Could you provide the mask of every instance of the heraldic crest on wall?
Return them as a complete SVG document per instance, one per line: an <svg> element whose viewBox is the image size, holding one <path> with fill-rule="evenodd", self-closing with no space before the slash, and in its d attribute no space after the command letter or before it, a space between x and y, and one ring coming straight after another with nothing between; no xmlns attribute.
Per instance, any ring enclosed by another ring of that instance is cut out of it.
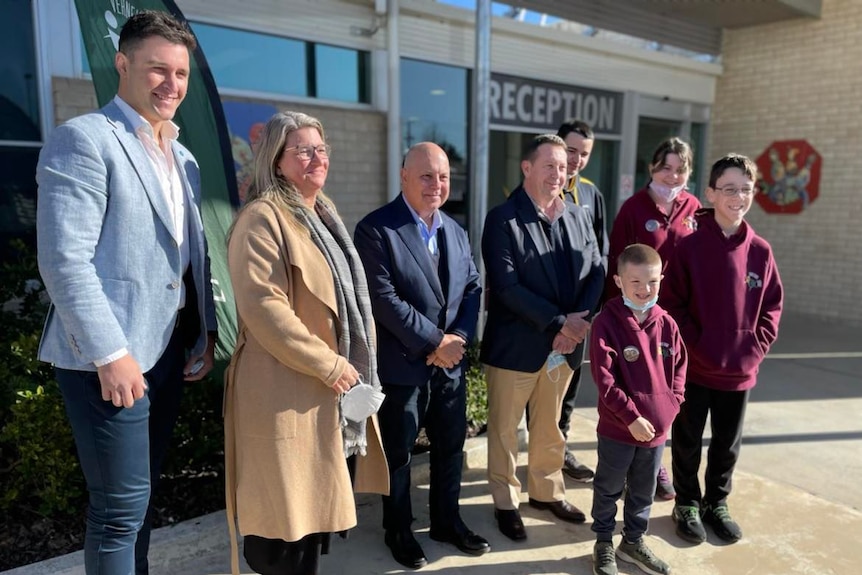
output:
<svg viewBox="0 0 862 575"><path fill-rule="evenodd" d="M779 213L798 214L815 201L818 195L822 162L820 154L805 140L774 141L757 159L756 163L760 172L758 183L760 193L755 196L756 201L767 213Z"/></svg>

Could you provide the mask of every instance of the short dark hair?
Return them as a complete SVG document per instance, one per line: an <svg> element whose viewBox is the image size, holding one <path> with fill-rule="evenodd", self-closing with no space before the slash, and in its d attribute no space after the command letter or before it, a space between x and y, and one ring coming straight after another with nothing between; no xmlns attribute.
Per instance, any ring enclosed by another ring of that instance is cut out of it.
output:
<svg viewBox="0 0 862 575"><path fill-rule="evenodd" d="M680 159L682 169L690 171L693 169L693 153L691 148L688 143L677 137L672 137L661 142L655 151L650 166L650 172L660 169L669 154L676 154Z"/></svg>
<svg viewBox="0 0 862 575"><path fill-rule="evenodd" d="M709 180L709 187L714 189L719 178L729 169L735 168L740 170L749 178L754 181L757 181L758 169L756 163L746 156L734 153L730 153L716 161L711 168Z"/></svg>
<svg viewBox="0 0 862 575"><path fill-rule="evenodd" d="M595 140L594 132L588 124L580 120L570 119L562 124L558 129L557 136L564 140L569 134L574 133L578 134L588 140Z"/></svg>
<svg viewBox="0 0 862 575"><path fill-rule="evenodd" d="M631 244L624 249L617 258L617 269L621 270L628 265L639 265L662 266L661 257L655 249L645 244Z"/></svg>
<svg viewBox="0 0 862 575"><path fill-rule="evenodd" d="M120 52L128 56L135 50L142 41L150 37L159 36L174 44L183 44L191 53L197 46L196 39L186 22L179 20L167 12L148 10L144 10L130 17L123 26L120 35L118 47Z"/></svg>
<svg viewBox="0 0 862 575"><path fill-rule="evenodd" d="M566 148L565 142L559 137L553 134L543 134L534 137L525 145L522 152L521 161L527 161L532 162L535 158L538 149L543 145L548 144L561 147L565 150Z"/></svg>

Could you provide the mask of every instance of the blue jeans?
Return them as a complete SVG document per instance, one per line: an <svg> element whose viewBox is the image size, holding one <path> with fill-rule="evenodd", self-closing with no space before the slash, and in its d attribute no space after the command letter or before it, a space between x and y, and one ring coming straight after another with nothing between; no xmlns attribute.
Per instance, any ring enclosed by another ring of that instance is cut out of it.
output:
<svg viewBox="0 0 862 575"><path fill-rule="evenodd" d="M102 400L100 383L97 372L56 369L56 375L64 400L89 494L84 548L86 575L146 575L148 571L147 554L150 536L149 507L151 491L155 486L178 413L182 395L184 354L180 329L175 331L169 345L155 366L145 374L148 390L131 408L115 407L111 402Z"/></svg>
<svg viewBox="0 0 862 575"><path fill-rule="evenodd" d="M430 443L430 474L429 507L431 528L436 531L446 532L454 528L460 522L459 505L461 475L463 464L463 449L466 433L466 385L463 374L459 379L449 379L442 370L434 369L430 381L421 386L382 385L386 397L378 414L382 442L390 471L390 494L383 497L383 527L387 530L409 529L413 519L410 491L410 468L412 452L419 429L424 426Z"/></svg>
<svg viewBox="0 0 862 575"><path fill-rule="evenodd" d="M649 517L656 486L656 477L661 461L664 445L653 447L640 447L620 442L598 435L598 462L593 484L592 529L595 533L598 541L611 541L616 523L617 502L625 489L623 537L628 541L637 542L647 530Z"/></svg>

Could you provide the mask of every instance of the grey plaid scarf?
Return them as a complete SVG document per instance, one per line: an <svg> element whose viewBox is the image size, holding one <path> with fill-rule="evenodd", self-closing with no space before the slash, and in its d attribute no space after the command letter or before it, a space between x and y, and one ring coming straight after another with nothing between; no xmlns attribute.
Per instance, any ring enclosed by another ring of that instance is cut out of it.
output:
<svg viewBox="0 0 862 575"><path fill-rule="evenodd" d="M299 215L309 230L312 239L325 258L332 272L340 324L338 328L338 350L360 373L364 381L379 390L380 386L377 370L377 363L373 339L373 319L367 282L364 269L351 239L341 219L322 200L316 199L314 215L302 209ZM341 423L345 455L365 454L367 444L365 422L352 422L341 416Z"/></svg>

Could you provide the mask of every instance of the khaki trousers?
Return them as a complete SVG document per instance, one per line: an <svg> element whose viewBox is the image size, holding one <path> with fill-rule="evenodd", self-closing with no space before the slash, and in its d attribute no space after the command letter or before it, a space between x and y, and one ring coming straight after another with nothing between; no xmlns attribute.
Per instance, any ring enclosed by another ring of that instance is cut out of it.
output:
<svg viewBox="0 0 862 575"><path fill-rule="evenodd" d="M565 439L558 425L563 397L574 372L566 362L548 374L544 364L538 372L530 373L508 370L485 365L488 388L488 481L495 507L502 510L514 510L519 508L521 484L516 475L518 450L517 427L525 412L525 407L529 407L528 485L528 497L545 502L557 501L565 499L565 487L562 472L565 450Z"/></svg>

